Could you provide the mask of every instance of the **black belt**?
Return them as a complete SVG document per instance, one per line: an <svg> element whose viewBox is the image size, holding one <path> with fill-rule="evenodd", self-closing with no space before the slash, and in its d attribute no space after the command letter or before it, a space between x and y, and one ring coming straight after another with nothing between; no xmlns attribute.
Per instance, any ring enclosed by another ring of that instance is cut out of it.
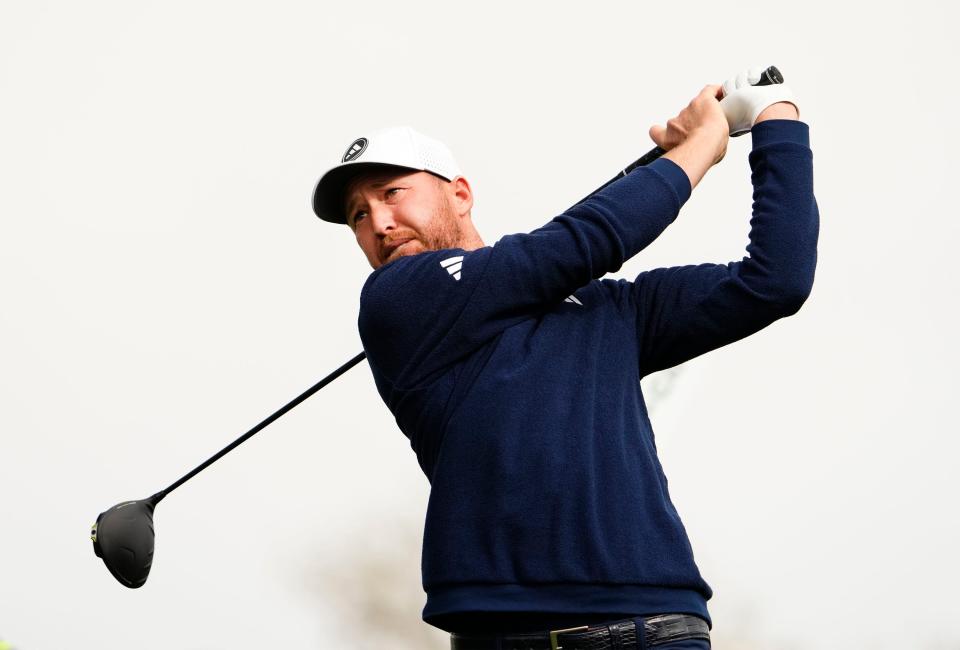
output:
<svg viewBox="0 0 960 650"><path fill-rule="evenodd" d="M670 614L643 618L618 620L609 623L531 634L484 636L451 634L451 650L639 650L669 642L691 639L701 639L709 641L709 628L707 622L692 615ZM637 627L635 621L643 621L643 643L638 643Z"/></svg>

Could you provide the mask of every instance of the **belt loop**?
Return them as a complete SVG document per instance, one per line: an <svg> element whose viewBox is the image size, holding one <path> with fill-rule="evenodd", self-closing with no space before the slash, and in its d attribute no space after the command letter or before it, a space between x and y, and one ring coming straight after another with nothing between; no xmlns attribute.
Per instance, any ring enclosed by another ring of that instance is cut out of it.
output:
<svg viewBox="0 0 960 650"><path fill-rule="evenodd" d="M637 650L647 650L646 641L646 633L645 618L635 618L634 621L636 629L636 636Z"/></svg>

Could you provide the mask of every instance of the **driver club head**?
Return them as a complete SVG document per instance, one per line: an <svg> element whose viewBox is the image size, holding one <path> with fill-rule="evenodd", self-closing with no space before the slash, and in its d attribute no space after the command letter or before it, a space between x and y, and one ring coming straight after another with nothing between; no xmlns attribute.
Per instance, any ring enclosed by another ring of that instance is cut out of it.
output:
<svg viewBox="0 0 960 650"><path fill-rule="evenodd" d="M153 513L158 499L152 498L125 502L116 505L99 515L91 530L91 537L95 554L103 560L110 573L123 585L133 589L141 587L146 581L151 567L154 552L155 534L153 520Z"/></svg>

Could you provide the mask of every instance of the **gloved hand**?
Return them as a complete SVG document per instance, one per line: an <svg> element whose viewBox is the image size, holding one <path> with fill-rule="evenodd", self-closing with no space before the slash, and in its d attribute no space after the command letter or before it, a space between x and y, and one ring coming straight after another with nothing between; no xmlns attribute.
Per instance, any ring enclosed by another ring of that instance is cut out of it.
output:
<svg viewBox="0 0 960 650"><path fill-rule="evenodd" d="M756 67L739 73L736 77L728 79L722 84L723 98L720 103L730 127L730 136L738 136L750 131L760 113L766 108L778 102L788 102L796 106L792 92L786 84L755 85L761 78L764 68Z"/></svg>

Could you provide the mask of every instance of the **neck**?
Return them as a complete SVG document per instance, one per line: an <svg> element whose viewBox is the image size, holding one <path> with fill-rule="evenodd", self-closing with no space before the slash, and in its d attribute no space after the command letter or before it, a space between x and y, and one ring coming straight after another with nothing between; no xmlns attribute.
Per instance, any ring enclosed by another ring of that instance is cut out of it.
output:
<svg viewBox="0 0 960 650"><path fill-rule="evenodd" d="M470 251L484 247L485 245L479 234L471 222L463 229L463 236L459 247L465 250Z"/></svg>

